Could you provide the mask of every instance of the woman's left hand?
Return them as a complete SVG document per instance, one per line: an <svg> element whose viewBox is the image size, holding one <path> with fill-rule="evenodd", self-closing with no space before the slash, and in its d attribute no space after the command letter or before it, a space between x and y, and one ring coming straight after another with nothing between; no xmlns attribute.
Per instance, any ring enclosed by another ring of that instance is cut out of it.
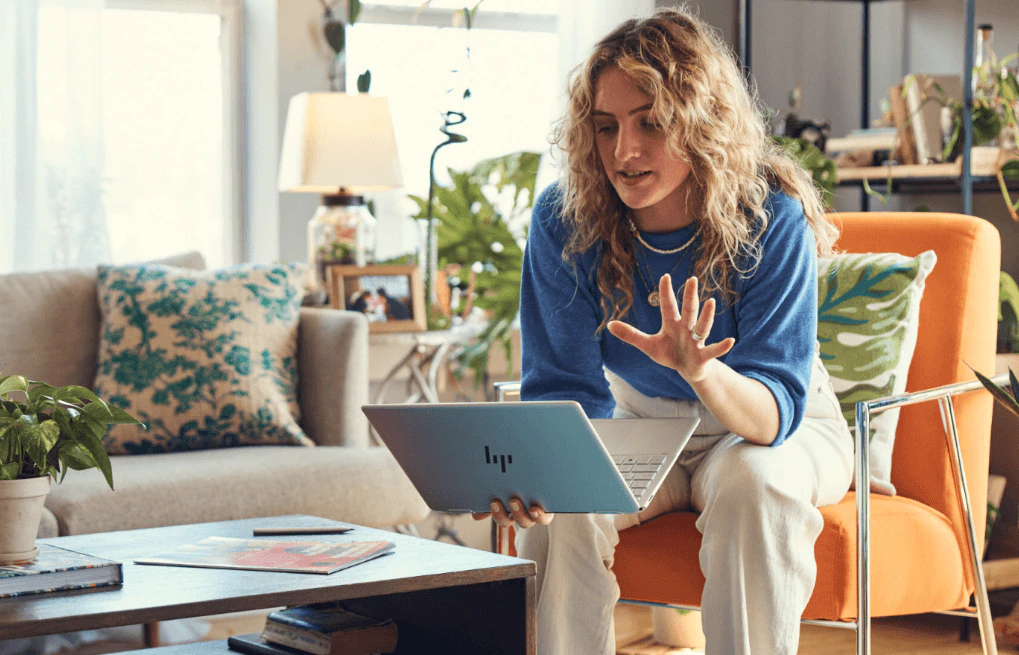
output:
<svg viewBox="0 0 1019 655"><path fill-rule="evenodd" d="M621 321L610 321L607 327L614 336L640 350L657 363L675 370L689 383L693 384L705 379L708 362L729 352L736 340L730 337L711 345L704 345L713 325L715 308L715 298L709 298L705 303L702 311L698 311L698 282L695 276L687 280L683 289L683 303L681 312L672 286L670 274L660 279L659 293L661 300L662 327L656 335L649 335ZM703 336L698 340L694 336Z"/></svg>

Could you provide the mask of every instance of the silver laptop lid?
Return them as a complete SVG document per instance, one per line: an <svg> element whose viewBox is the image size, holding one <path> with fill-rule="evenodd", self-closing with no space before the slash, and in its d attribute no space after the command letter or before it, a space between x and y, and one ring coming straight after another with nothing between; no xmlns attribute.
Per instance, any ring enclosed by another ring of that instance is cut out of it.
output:
<svg viewBox="0 0 1019 655"><path fill-rule="evenodd" d="M520 497L528 506L536 502L550 512L577 513L633 513L647 504L639 503L578 403L571 401L546 402L367 405L362 408L380 436L431 509L454 512L487 512L493 497L507 503L512 496ZM666 419L672 421L671 440L660 434L651 439L656 448L665 442L668 462L654 485L656 489L697 424L697 419ZM645 441L642 428L625 441L640 454Z"/></svg>

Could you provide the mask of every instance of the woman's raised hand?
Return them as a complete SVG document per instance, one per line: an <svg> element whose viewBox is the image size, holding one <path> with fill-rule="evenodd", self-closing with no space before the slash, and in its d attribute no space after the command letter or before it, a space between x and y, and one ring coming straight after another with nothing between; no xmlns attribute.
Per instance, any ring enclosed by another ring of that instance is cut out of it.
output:
<svg viewBox="0 0 1019 655"><path fill-rule="evenodd" d="M682 312L679 307L673 290L670 274L661 278L659 288L662 328L656 335L649 335L621 321L610 321L607 327L614 336L642 351L655 362L678 371L687 382L692 384L705 378L708 362L727 353L736 342L732 337L711 345L704 344L713 324L716 303L713 297L704 302L703 311L698 312L698 280L693 276L684 283Z"/></svg>

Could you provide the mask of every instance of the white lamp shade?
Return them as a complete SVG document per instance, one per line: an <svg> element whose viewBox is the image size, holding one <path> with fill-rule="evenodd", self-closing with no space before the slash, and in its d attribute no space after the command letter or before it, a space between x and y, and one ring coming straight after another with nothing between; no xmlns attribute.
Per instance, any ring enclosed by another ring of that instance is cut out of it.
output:
<svg viewBox="0 0 1019 655"><path fill-rule="evenodd" d="M353 193L380 191L402 186L402 177L387 100L365 94L349 95L342 93L300 93L290 99L281 153L278 185L279 191L313 192L323 194L335 194L341 188Z"/></svg>

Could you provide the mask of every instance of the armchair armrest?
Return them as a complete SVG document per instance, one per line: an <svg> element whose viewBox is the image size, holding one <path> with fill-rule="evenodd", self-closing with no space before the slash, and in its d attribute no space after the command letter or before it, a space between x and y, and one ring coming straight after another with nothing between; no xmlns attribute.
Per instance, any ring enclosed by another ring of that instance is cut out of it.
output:
<svg viewBox="0 0 1019 655"><path fill-rule="evenodd" d="M863 638L867 643L862 652L870 652L870 553L869 542L870 524L869 499L870 495L869 436L870 415L892 409L937 400L941 411L955 484L965 523L967 553L975 584L976 611L962 613L969 616L977 615L981 625L981 637L985 653L996 653L993 631L988 629L991 625L991 613L981 561L981 554L963 462L952 397L984 389L979 379L856 403L855 445L856 452L855 475L857 518L857 595L859 621L867 623L866 631L858 631L858 646ZM1008 374L1001 374L992 378L993 383L1000 384L1008 380Z"/></svg>
<svg viewBox="0 0 1019 655"><path fill-rule="evenodd" d="M368 354L368 322L360 313L316 308L300 308L298 355L299 396L302 414L301 425L310 438L319 445L336 445L354 447L369 447L368 422L360 408L369 398Z"/></svg>

